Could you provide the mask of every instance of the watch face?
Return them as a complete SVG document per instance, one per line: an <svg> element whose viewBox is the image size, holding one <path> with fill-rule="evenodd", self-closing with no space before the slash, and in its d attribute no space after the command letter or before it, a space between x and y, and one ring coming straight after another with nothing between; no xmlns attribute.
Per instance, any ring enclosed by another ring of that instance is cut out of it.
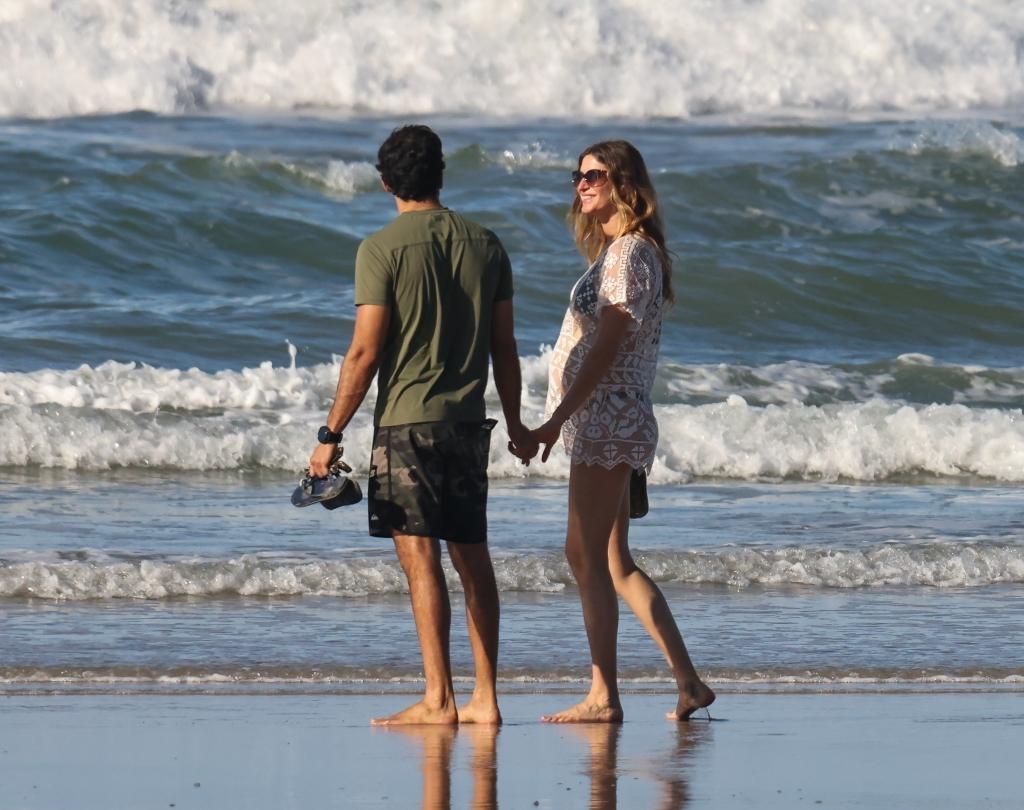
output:
<svg viewBox="0 0 1024 810"><path fill-rule="evenodd" d="M341 438L341 434L330 431L329 427L325 425L320 427L318 434L318 441L325 444L338 443Z"/></svg>

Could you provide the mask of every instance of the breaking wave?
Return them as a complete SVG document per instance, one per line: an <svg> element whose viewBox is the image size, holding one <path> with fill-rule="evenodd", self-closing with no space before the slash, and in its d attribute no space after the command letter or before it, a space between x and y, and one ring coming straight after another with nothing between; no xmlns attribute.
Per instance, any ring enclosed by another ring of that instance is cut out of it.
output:
<svg viewBox="0 0 1024 810"><path fill-rule="evenodd" d="M295 5L261 0L7 0L0 9L0 72L12 79L0 85L0 116L53 117L144 110L167 113L223 108L295 109L321 107L361 113L414 115L464 113L492 116L689 116L719 112L762 113L833 111L951 110L1017 105L1024 97L1024 77L1019 54L1024 22L1018 3L916 0L895 4L879 0L842 4L819 0L702 3L542 0L435 4L390 0L369 4L355 0L311 0Z"/></svg>
<svg viewBox="0 0 1024 810"><path fill-rule="evenodd" d="M1018 405L1024 392L1024 368L991 369L978 366L938 366L927 356L907 355L890 362L861 366L829 366L792 362L756 367L729 365L664 365L653 394L661 435L653 483L681 482L697 477L875 481L900 476L971 476L1013 482L1024 481L1024 415ZM112 362L66 370L0 373L0 467L36 466L82 470L147 467L183 470L302 469L310 436L329 404L337 379L338 363L299 367L293 364L208 372ZM500 478L530 475L566 478L570 467L563 453L555 452L547 464L523 468L505 451L506 437L500 426L492 440L491 474ZM523 359L525 421L538 425L542 417L549 351ZM366 472L372 435L369 408L364 407L346 431L347 457L359 473ZM490 410L500 411L492 382L487 394Z"/></svg>
<svg viewBox="0 0 1024 810"><path fill-rule="evenodd" d="M73 559L41 557L0 559L0 597L79 601L83 600L248 597L358 597L404 593L408 589L401 568L393 557L357 557L333 559L291 559L248 554L235 558L114 558L98 552L81 552ZM722 585L737 588L759 585L846 589L885 586L960 588L1024 582L1024 546L1012 544L947 542L877 544L859 550L822 547L734 547L681 551L636 551L635 556L652 578L661 583ZM500 591L558 592L575 583L561 552L534 552L496 557L494 566ZM457 588L458 577L449 569L448 580Z"/></svg>

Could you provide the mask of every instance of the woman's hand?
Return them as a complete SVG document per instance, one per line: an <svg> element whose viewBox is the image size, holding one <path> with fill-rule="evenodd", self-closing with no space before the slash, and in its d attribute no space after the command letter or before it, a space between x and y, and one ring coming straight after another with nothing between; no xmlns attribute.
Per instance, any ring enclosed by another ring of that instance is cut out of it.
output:
<svg viewBox="0 0 1024 810"><path fill-rule="evenodd" d="M546 462L549 456L552 446L558 441L564 421L554 416L532 432L532 436L539 445L544 445L544 449L541 457L541 462Z"/></svg>

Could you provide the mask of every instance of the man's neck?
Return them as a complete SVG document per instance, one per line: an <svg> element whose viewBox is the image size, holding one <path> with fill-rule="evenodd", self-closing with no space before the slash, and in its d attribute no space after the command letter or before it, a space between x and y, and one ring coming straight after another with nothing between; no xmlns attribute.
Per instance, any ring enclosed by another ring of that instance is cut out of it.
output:
<svg viewBox="0 0 1024 810"><path fill-rule="evenodd" d="M423 201L407 200L395 196L394 199L399 214L414 211L422 211L439 209L443 207L438 198Z"/></svg>

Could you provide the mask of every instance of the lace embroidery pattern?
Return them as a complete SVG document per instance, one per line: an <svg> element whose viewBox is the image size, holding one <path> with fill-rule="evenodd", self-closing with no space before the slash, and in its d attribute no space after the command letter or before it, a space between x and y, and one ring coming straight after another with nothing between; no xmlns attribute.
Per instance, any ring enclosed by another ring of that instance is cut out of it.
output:
<svg viewBox="0 0 1024 810"><path fill-rule="evenodd" d="M613 363L588 401L563 425L562 440L572 463L599 464L609 469L623 462L650 472L659 433L651 402L662 326L662 265L650 242L629 233L613 242L573 286L569 304L550 363L546 412L549 417L575 379L585 356L594 345L601 308L614 304L634 319Z"/></svg>

